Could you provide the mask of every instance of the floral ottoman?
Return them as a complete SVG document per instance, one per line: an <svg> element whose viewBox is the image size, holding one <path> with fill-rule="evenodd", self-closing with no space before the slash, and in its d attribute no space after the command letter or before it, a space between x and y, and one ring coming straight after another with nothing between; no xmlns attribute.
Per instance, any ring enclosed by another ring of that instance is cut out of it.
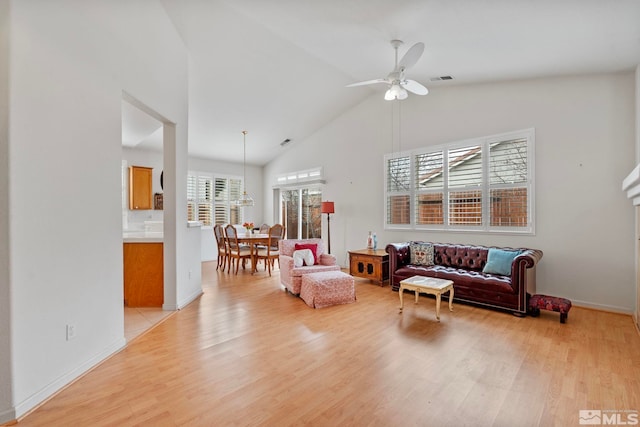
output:
<svg viewBox="0 0 640 427"><path fill-rule="evenodd" d="M560 322L565 323L570 309L572 305L571 301L565 298L551 296L539 294L534 294L529 301L529 314L534 317L539 316L541 309L560 313Z"/></svg>
<svg viewBox="0 0 640 427"><path fill-rule="evenodd" d="M300 296L309 307L320 308L338 304L345 304L352 303L356 301L354 278L348 274L341 271L328 271L324 272L310 273L302 275L302 280Z"/></svg>

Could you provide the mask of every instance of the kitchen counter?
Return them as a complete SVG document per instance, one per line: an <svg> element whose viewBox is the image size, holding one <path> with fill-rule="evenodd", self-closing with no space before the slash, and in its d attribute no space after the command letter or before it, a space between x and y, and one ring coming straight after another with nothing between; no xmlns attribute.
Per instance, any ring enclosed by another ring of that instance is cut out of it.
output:
<svg viewBox="0 0 640 427"><path fill-rule="evenodd" d="M123 243L163 243L163 232L159 231L124 231L123 234Z"/></svg>

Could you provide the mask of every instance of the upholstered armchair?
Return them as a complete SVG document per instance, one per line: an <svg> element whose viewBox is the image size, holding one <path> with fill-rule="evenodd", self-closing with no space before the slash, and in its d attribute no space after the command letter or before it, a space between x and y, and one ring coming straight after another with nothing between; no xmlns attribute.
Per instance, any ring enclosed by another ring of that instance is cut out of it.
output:
<svg viewBox="0 0 640 427"><path fill-rule="evenodd" d="M288 239L279 241L279 254L280 276L281 283L294 295L299 295L301 288L302 278L303 274L327 271L339 271L341 266L337 265L335 256L327 253L323 241L318 238L313 239ZM313 265L306 265L298 267L294 266L293 254L296 249L296 244L301 245L316 245L316 255L317 263Z"/></svg>

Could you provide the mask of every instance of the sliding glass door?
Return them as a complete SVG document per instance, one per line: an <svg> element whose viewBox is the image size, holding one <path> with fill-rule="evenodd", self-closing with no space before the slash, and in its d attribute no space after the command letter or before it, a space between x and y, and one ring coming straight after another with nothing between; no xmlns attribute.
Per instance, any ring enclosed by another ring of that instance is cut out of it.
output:
<svg viewBox="0 0 640 427"><path fill-rule="evenodd" d="M305 188L281 190L281 214L282 222L286 227L287 238L292 239L321 238L321 214L320 210L322 195L320 188L314 187L309 188Z"/></svg>

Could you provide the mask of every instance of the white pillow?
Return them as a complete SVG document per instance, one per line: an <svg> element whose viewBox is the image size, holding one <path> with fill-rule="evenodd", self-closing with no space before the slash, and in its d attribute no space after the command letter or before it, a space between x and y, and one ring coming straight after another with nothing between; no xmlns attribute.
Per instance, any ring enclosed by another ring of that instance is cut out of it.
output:
<svg viewBox="0 0 640 427"><path fill-rule="evenodd" d="M304 265L314 265L314 259L312 251L309 249L300 249L302 250L297 250L293 252L294 267L300 267Z"/></svg>

